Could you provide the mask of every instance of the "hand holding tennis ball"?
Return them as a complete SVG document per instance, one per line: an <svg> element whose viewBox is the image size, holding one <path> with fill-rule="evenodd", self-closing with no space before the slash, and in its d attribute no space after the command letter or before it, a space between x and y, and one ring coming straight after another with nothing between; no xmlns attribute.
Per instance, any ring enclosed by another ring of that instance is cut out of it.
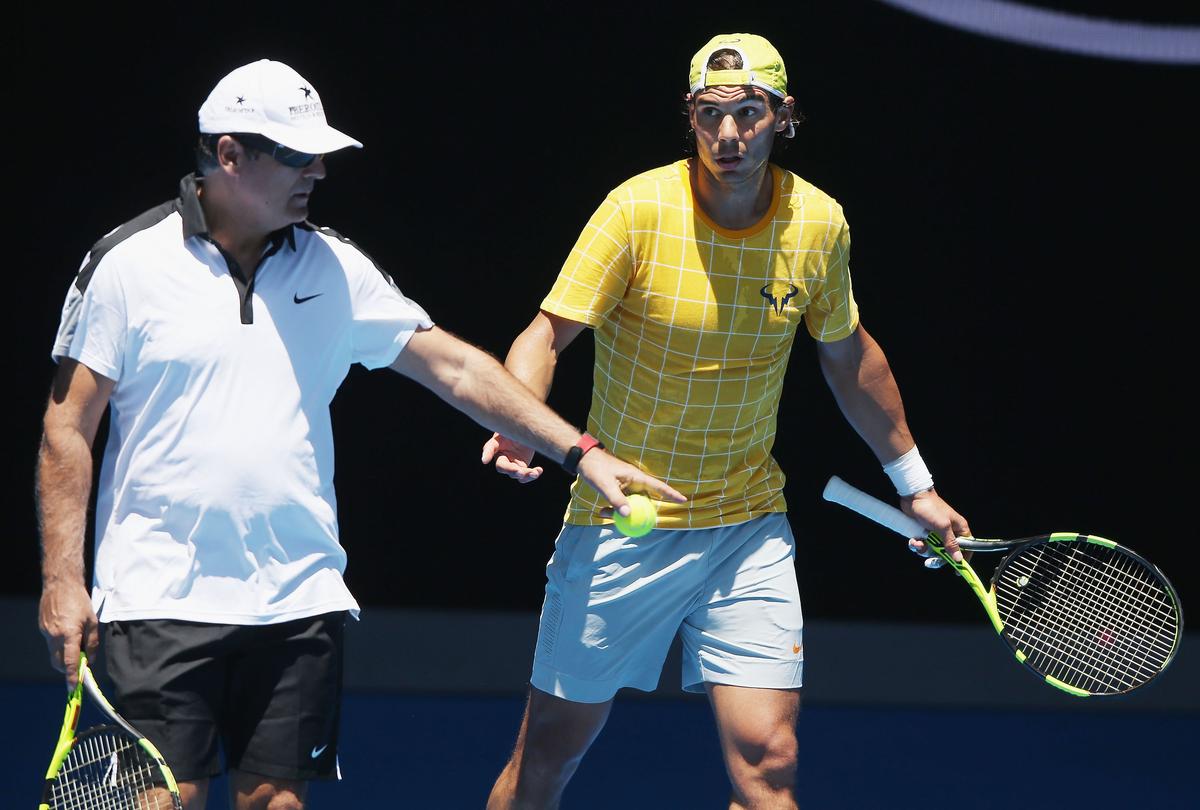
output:
<svg viewBox="0 0 1200 810"><path fill-rule="evenodd" d="M630 494L627 499L631 511L628 517L622 516L619 511L613 510L613 520L617 530L629 537L634 538L644 536L654 529L656 524L657 512L655 505L649 498L641 494Z"/></svg>

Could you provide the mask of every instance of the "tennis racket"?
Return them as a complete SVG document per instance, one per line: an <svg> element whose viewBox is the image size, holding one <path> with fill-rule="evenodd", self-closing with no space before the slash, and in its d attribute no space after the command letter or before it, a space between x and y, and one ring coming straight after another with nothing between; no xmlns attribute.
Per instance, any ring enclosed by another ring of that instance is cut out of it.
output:
<svg viewBox="0 0 1200 810"><path fill-rule="evenodd" d="M81 654L78 683L69 695L60 734L47 772L40 810L184 810L174 776L154 745L118 714L101 692L88 666L86 655ZM85 691L89 699L106 717L108 724L92 727L77 735L76 731Z"/></svg>
<svg viewBox="0 0 1200 810"><path fill-rule="evenodd" d="M833 475L824 489L824 498L847 507L906 537L919 538L966 581L985 609L993 627L1022 664L1048 684L1079 697L1125 694L1147 683L1168 667L1176 654L1182 636L1183 614L1176 591L1158 568L1134 552L1102 537L1072 533L1057 533L1013 540L958 539L959 548L978 552L1010 552L998 565L987 589L967 562L955 562L945 550L941 538L896 508L865 493Z"/></svg>

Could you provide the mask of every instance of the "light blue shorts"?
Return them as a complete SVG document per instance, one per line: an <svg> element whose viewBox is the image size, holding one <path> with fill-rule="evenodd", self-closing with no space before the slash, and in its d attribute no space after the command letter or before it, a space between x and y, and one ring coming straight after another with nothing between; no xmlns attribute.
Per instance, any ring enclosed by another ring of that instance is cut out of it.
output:
<svg viewBox="0 0 1200 810"><path fill-rule="evenodd" d="M676 633L681 635L683 654L682 686L686 691L702 692L704 683L784 689L801 687L803 674L802 613L794 565L795 541L785 514L773 513L735 525L709 529L655 530L641 538L627 538L610 526L564 525L547 568L547 583L531 682L539 690L576 702L595 703L609 701L622 686L650 691L656 688L665 658Z"/></svg>

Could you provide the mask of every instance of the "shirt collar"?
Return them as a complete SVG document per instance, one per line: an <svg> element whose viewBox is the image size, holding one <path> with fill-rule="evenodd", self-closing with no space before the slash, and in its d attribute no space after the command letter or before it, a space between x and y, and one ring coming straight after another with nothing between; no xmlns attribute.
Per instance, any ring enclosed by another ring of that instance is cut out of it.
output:
<svg viewBox="0 0 1200 810"><path fill-rule="evenodd" d="M183 221L183 235L185 239L196 236L211 237L198 194L203 178L191 173L181 179L179 186L179 194L177 205ZM277 252L285 242L294 252L296 248L294 229L294 225L287 225L269 234L268 239L271 245L270 252Z"/></svg>

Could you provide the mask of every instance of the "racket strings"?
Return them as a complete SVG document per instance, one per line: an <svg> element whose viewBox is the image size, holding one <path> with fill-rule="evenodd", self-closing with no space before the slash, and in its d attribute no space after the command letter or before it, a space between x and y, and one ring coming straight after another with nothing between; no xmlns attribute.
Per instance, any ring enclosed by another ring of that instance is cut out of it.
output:
<svg viewBox="0 0 1200 810"><path fill-rule="evenodd" d="M1044 543L1012 556L996 582L996 601L1007 635L1026 656L1026 663L1037 671L1094 694L1116 694L1136 687L1160 672L1173 655L1179 630L1178 610L1170 590L1152 569L1126 553L1082 540Z"/></svg>
<svg viewBox="0 0 1200 810"><path fill-rule="evenodd" d="M1122 670L1114 665L1119 663L1113 654L1102 649L1102 645L1089 644L1087 640L1094 636L1102 638L1111 631L1089 627L1081 627L1064 623L1069 618L1060 610L1037 617L1038 621L1031 621L1029 614L1014 613L1006 632L1027 657L1027 663L1036 670L1093 693L1121 691L1133 685L1133 680L1122 678ZM1061 598L1051 594L1038 596L1043 601Z"/></svg>
<svg viewBox="0 0 1200 810"><path fill-rule="evenodd" d="M1094 632L1075 636L1073 641L1087 643L1094 658L1098 660L1097 677L1113 690L1122 691L1153 677L1160 667L1151 658L1154 653L1152 645L1143 637L1117 634L1112 622L1104 622L1100 627L1086 629ZM1107 610L1110 615L1115 615L1113 609L1119 612L1130 603L1101 604L1095 599L1089 604L1084 604L1085 609L1101 612ZM1116 615L1117 621L1130 621L1130 615Z"/></svg>
<svg viewBox="0 0 1200 810"><path fill-rule="evenodd" d="M1057 610L1041 617L1049 622L1049 633L1028 621L1028 615L1013 613L1018 625L1026 631L1027 641L1032 640L1034 630L1044 631L1043 647L1053 647L1056 668L1049 673L1067 682L1074 676L1092 677L1102 681L1109 691L1121 691L1152 676L1160 667L1151 658L1163 658L1162 649L1156 654L1152 646L1139 636L1120 633L1122 629L1145 630L1137 625L1146 619L1147 591L1128 575L1128 560L1123 570L1119 565L1106 573L1117 574L1115 582L1126 587L1116 600L1109 592L1095 588L1096 582L1084 575L1095 572L1086 567L1071 565L1056 571L1048 592L1025 591L1044 606L1056 603ZM1131 677L1124 677L1131 666L1135 669ZM1075 613L1063 608L1072 607L1073 598ZM1070 558L1067 563L1079 563L1076 559ZM1135 591L1127 590L1132 583Z"/></svg>
<svg viewBox="0 0 1200 810"><path fill-rule="evenodd" d="M1015 623L1031 638L1040 630L1061 660L1060 666L1087 670L1086 674L1101 677L1110 686L1126 686L1131 682L1112 670L1120 660L1132 660L1148 671L1137 675L1141 678L1158 670L1147 660L1156 654L1138 635L1118 634L1119 624L1135 625L1150 605L1150 615L1154 615L1153 602L1146 603L1147 591L1128 576L1128 569L1116 569L1116 581L1127 588L1119 600L1114 600L1104 591L1091 588L1095 583L1082 576L1089 568L1061 564L1064 560L1051 557L1052 577L1047 579L1050 589L1039 588L1036 579L1031 590L1028 580L1022 590L1028 598L1027 611L1035 604L1045 613L1048 605L1057 604L1057 612L1039 617L1048 622L1050 628L1040 627L1031 621L1032 615L1012 612ZM1085 617L1102 616L1101 625L1082 623L1078 611L1083 611ZM1070 598L1077 600L1074 615L1063 607L1070 605ZM1132 594L1127 591L1132 583L1135 589ZM1067 562L1079 562L1068 558Z"/></svg>
<svg viewBox="0 0 1200 810"><path fill-rule="evenodd" d="M1078 569L1067 568L1056 582L1056 591L1061 591L1063 586L1070 586L1075 597L1090 615L1109 617L1115 617L1118 625L1137 627L1139 623L1157 620L1166 621L1167 614L1161 611L1155 616L1155 608L1163 605L1147 601L1149 584L1129 574L1133 561L1124 557L1117 557L1108 573L1116 576L1116 582L1109 582L1110 590L1087 587L1094 584L1081 578ZM1160 653L1169 653L1171 647L1162 648L1161 638L1140 635L1114 636L1108 628L1102 628L1095 638L1095 649L1101 653L1109 649L1132 660L1140 658L1143 664L1152 653L1151 649L1156 643L1160 645ZM1062 598L1061 593L1055 593L1050 596L1051 601Z"/></svg>
<svg viewBox="0 0 1200 810"><path fill-rule="evenodd" d="M175 807L174 800L162 786L165 781L155 760L132 738L115 728L103 728L80 735L61 767L51 786L49 806L55 810L168 810Z"/></svg>

